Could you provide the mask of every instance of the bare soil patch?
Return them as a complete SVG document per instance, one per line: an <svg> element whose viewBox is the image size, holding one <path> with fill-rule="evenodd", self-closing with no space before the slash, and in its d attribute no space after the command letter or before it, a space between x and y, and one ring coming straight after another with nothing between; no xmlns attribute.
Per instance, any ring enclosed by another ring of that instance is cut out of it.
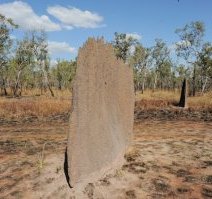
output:
<svg viewBox="0 0 212 199"><path fill-rule="evenodd" d="M125 156L126 162L121 168L108 172L97 181L83 185L79 188L70 189L65 179L63 167L64 161L64 157L68 128L68 122L61 120L53 120L53 121L10 124L1 126L0 131L1 138L0 143L0 198L106 198L180 198L211 198L212 188L211 180L212 172L211 166L212 152L212 126L210 122L178 121L136 121L134 129L134 137L132 145Z"/></svg>

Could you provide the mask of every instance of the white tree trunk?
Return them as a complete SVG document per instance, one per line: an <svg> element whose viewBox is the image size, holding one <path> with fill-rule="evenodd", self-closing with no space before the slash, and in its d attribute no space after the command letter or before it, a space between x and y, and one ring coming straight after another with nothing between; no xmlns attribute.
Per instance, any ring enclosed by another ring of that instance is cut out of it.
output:
<svg viewBox="0 0 212 199"><path fill-rule="evenodd" d="M208 76L207 78L206 76L205 81L202 87L202 95L204 93L208 80Z"/></svg>

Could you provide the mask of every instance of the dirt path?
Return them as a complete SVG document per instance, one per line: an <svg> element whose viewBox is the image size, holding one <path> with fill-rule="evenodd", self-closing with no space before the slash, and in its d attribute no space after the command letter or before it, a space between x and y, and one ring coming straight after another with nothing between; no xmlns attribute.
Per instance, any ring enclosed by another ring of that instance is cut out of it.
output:
<svg viewBox="0 0 212 199"><path fill-rule="evenodd" d="M0 131L0 198L69 198L98 198L119 199L126 198L130 199L137 198L191 198L212 198L212 124L200 122L182 122L176 121L170 122L164 122L156 121L152 122L146 121L142 123L135 123L133 143L125 157L126 161L123 167L107 173L98 181L89 183L70 190L66 182L63 169L65 145L68 128L68 122L55 122L7 125L1 126Z"/></svg>

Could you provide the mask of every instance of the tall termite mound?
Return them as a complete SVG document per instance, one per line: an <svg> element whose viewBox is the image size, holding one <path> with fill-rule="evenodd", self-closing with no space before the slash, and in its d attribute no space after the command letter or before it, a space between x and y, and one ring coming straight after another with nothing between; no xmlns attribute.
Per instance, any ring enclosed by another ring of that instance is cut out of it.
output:
<svg viewBox="0 0 212 199"><path fill-rule="evenodd" d="M187 106L187 86L188 88L187 83L186 77L183 81L181 93L180 101L179 102L179 106L182 107L186 108Z"/></svg>
<svg viewBox="0 0 212 199"><path fill-rule="evenodd" d="M70 122L70 130L68 138L67 156L68 158L68 171L71 187L86 179L93 179L101 175L107 170L121 164L122 162L125 151L130 142L133 130L134 110L134 96L133 73L132 69L126 64L116 58L113 48L111 44L105 43L103 39L96 39L90 38L79 51L77 59L77 69L73 87L73 100L71 117Z"/></svg>

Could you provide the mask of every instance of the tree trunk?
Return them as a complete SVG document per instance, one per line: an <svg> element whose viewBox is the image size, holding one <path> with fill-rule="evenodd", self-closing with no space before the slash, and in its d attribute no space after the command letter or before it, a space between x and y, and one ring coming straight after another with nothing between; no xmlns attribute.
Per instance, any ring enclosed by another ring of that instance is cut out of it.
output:
<svg viewBox="0 0 212 199"><path fill-rule="evenodd" d="M58 89L61 90L62 90L62 86L61 81L58 81Z"/></svg>
<svg viewBox="0 0 212 199"><path fill-rule="evenodd" d="M8 94L6 88L6 83L4 77L3 79L3 85L4 95L7 96Z"/></svg>
<svg viewBox="0 0 212 199"><path fill-rule="evenodd" d="M144 93L145 87L145 78L143 78L141 86L142 94Z"/></svg>
<svg viewBox="0 0 212 199"><path fill-rule="evenodd" d="M183 108L187 107L187 82L186 78L185 78L182 85L181 95L179 103L179 107L183 107Z"/></svg>
<svg viewBox="0 0 212 199"><path fill-rule="evenodd" d="M201 93L203 94L205 90L207 84L208 78L206 76L204 84L203 83Z"/></svg>
<svg viewBox="0 0 212 199"><path fill-rule="evenodd" d="M154 79L153 92L156 90L157 78L157 74L155 74Z"/></svg>
<svg viewBox="0 0 212 199"><path fill-rule="evenodd" d="M194 65L193 76L193 83L192 81L193 86L192 95L195 96L196 94L196 68Z"/></svg>
<svg viewBox="0 0 212 199"><path fill-rule="evenodd" d="M54 97L54 93L52 89L51 88L50 84L48 82L48 87L51 93L52 97Z"/></svg>
<svg viewBox="0 0 212 199"><path fill-rule="evenodd" d="M14 91L13 95L16 96L17 96L17 93L19 88L19 84L21 72L21 69L20 72L19 70L16 78L16 81L14 89Z"/></svg>
<svg viewBox="0 0 212 199"><path fill-rule="evenodd" d="M52 89L51 88L50 84L49 83L48 76L47 72L44 67L44 64L42 64L42 68L43 76L44 80L43 78L44 89L48 88L52 96L53 97L54 97L54 93Z"/></svg>
<svg viewBox="0 0 212 199"><path fill-rule="evenodd" d="M142 95L144 92L145 86L146 74L146 70L144 68L144 74L142 84Z"/></svg>

